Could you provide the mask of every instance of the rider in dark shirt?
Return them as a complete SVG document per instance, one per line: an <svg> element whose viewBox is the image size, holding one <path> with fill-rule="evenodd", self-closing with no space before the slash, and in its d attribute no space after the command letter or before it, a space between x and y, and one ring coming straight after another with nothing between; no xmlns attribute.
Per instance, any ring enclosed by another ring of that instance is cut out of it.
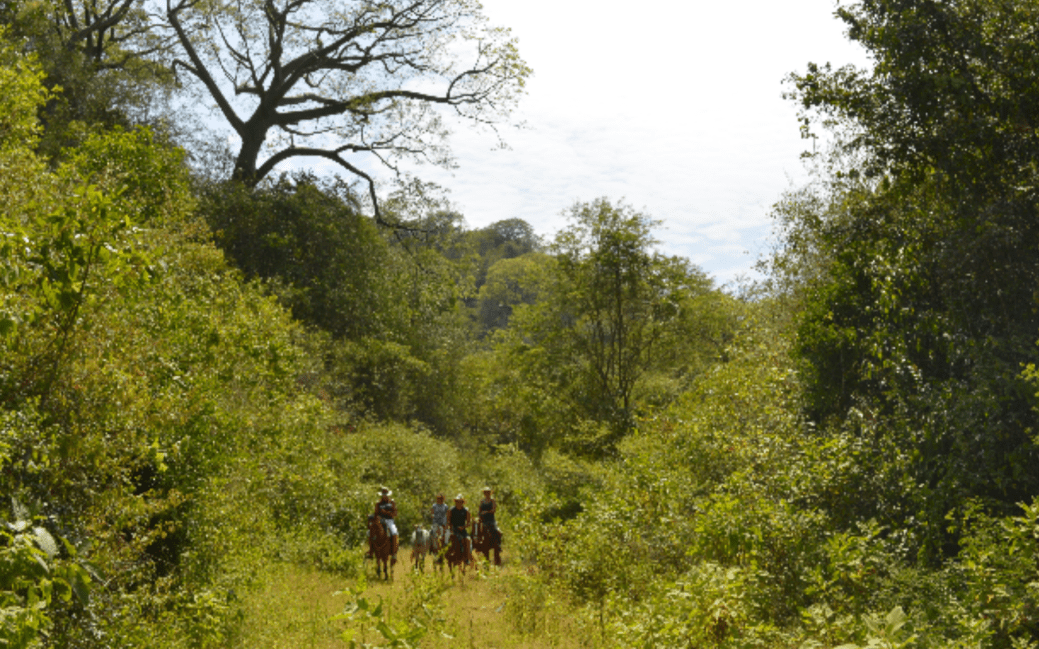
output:
<svg viewBox="0 0 1039 649"><path fill-rule="evenodd" d="M492 497L492 492L490 487L483 487L483 499L479 506L479 515L481 524L487 528L491 533L494 540L495 546L500 546L502 537L497 525L495 517L496 509L496 502Z"/></svg>
<svg viewBox="0 0 1039 649"><path fill-rule="evenodd" d="M451 530L451 534L456 536L463 541L465 552L465 560L468 565L472 560L471 540L469 536L468 529L471 524L471 517L468 509L464 507L465 498L459 493L454 500L454 507L449 510L448 515L448 520Z"/></svg>
<svg viewBox="0 0 1039 649"><path fill-rule="evenodd" d="M391 497L392 491L386 487L380 488L380 500L376 502L373 515L378 516L381 520L384 526L391 538L392 544L392 553L395 561L397 553L399 542L398 532L394 520L398 513L395 501ZM373 540L369 534L369 546L368 555L369 559L373 556L372 547Z"/></svg>

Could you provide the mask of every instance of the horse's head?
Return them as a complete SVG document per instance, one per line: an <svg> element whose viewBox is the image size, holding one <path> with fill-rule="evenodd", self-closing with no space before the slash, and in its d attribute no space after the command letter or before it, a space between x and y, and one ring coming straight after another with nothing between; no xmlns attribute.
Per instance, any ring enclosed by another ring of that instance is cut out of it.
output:
<svg viewBox="0 0 1039 649"><path fill-rule="evenodd" d="M369 523L368 521L369 530L378 538L385 536L386 533L384 525L378 516L369 516Z"/></svg>

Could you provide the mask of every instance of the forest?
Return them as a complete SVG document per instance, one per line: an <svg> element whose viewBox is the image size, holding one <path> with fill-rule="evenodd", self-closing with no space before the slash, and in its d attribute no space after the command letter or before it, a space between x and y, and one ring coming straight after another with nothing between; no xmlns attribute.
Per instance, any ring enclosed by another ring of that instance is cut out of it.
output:
<svg viewBox="0 0 1039 649"><path fill-rule="evenodd" d="M450 124L483 130L510 122L531 71L507 28L492 25L472 0L2 0L0 15L0 647L400 647L1039 648L1039 1L868 0L836 5L848 37L870 54L871 69L810 64L782 81L806 138L808 181L775 198L773 247L758 263L761 280L723 288L691 261L658 252L659 220L616 198L592 197L561 208L558 233L546 238L518 218L472 229L442 188L405 173L414 161L450 166ZM439 493L465 495L474 510L483 484L494 488L506 565L459 577L409 571L405 542ZM403 542L391 593L364 559L368 516L381 486L392 488ZM287 610L319 588L337 590L334 613L289 620ZM498 597L491 622L451 617L452 596Z"/></svg>

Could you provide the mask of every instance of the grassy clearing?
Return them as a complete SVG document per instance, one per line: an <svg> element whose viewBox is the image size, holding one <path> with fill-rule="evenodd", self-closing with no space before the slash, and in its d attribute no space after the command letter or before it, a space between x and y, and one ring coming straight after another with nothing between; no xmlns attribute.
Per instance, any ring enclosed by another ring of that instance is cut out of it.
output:
<svg viewBox="0 0 1039 649"><path fill-rule="evenodd" d="M251 593L243 603L241 633L235 646L255 648L271 648L296 647L302 649L340 648L346 646L341 637L343 625L332 621L332 617L342 611L344 599L333 594L343 589L343 579L313 570L289 565L279 565L271 568L267 575L267 582Z"/></svg>
<svg viewBox="0 0 1039 649"><path fill-rule="evenodd" d="M241 633L234 646L254 648L337 648L351 646L344 634L352 632L352 639L361 646L387 646L391 643L376 627L383 620L392 631L404 634L419 622L428 630L417 645L429 649L465 647L480 649L519 647L564 649L601 646L593 634L586 632L563 604L544 594L532 595L530 589L523 589L523 570L507 566L500 569L489 567L455 576L433 570L428 562L424 573L414 573L404 563L398 564L393 582L375 581L370 565L368 579L352 580L297 566L282 565L272 569L265 584L252 592L244 603ZM333 619L351 608L356 610L352 619ZM382 607L377 616L370 614L381 601ZM363 601L367 611L354 608Z"/></svg>

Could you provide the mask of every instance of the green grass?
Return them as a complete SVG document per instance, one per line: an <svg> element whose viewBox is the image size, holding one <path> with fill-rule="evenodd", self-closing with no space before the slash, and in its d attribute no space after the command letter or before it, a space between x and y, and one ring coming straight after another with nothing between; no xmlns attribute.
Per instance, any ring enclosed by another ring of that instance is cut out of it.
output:
<svg viewBox="0 0 1039 649"><path fill-rule="evenodd" d="M245 648L279 648L320 649L347 646L340 637L345 626L330 619L342 610L342 598L334 596L335 592L343 589L342 579L310 569L287 565L271 566L264 583L249 594L243 603L241 632L234 646Z"/></svg>
<svg viewBox="0 0 1039 649"><path fill-rule="evenodd" d="M528 598L518 596L511 586L518 576L509 565L499 570L485 565L481 570L453 576L432 570L428 560L424 574L413 573L404 560L396 566L393 582L376 581L370 569L367 580L351 580L308 568L286 564L270 567L262 584L248 594L243 603L241 631L232 647L251 648L290 648L313 649L349 647L343 632L353 628L353 639L361 646L389 646L368 616L360 615L352 621L332 619L356 602L364 599L372 608L382 601L381 619L388 617L391 628L414 628L413 620L419 620L429 629L417 646L431 649L465 647L481 649L523 647L564 649L600 646L596 635L580 628L576 617L560 602L542 599L532 608Z"/></svg>

